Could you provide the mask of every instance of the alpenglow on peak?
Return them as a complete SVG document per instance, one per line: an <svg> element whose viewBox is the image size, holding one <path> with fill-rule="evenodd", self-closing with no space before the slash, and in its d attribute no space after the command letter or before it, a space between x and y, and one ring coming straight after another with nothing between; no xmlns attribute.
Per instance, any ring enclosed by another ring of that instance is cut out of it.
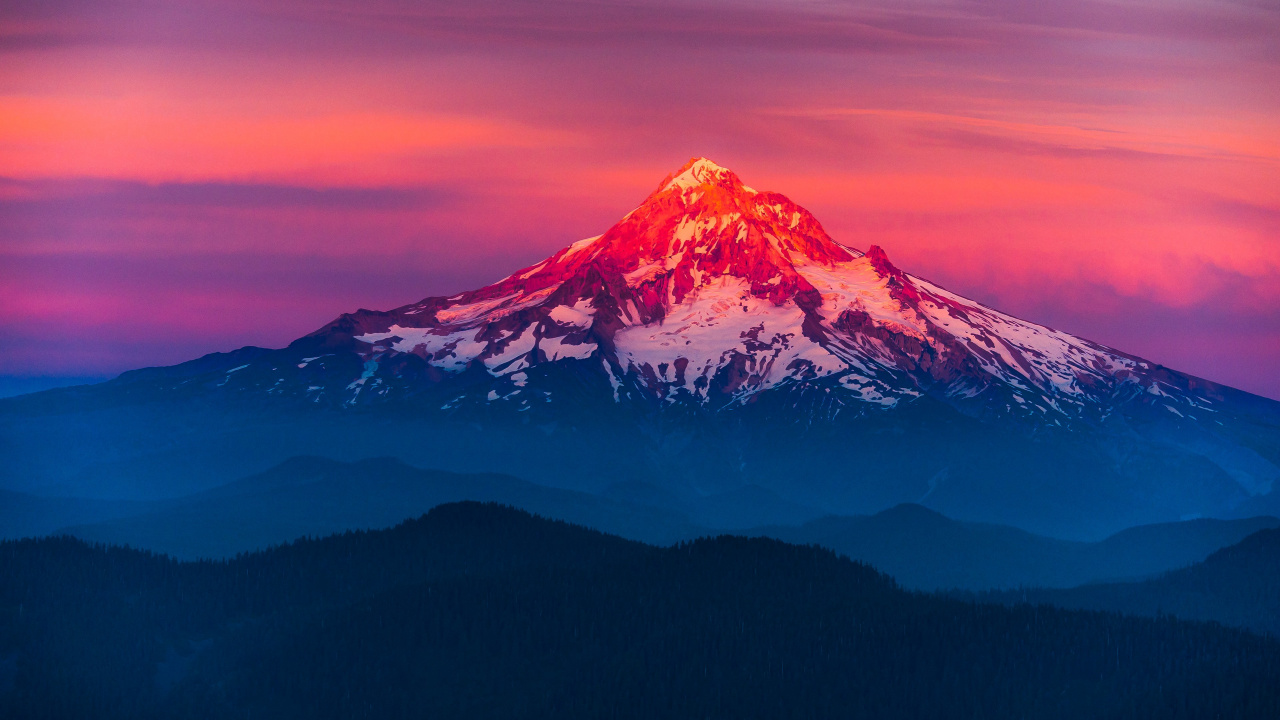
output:
<svg viewBox="0 0 1280 720"><path fill-rule="evenodd" d="M449 297L434 297L388 312L346 314L313 336L351 339L363 363L379 364L352 382L350 402L366 402L360 394L390 360L414 356L438 375L483 372L494 378L493 400L531 402L533 377L548 373L602 373L615 398L716 407L748 403L770 390L798 392L834 412L858 413L910 403L927 395L965 409L1058 422L1102 422L1115 398L1147 393L1151 364L1091 342L995 311L896 268L879 247L865 253L835 241L809 212L780 193L747 189L733 172L704 158L694 158L663 182L642 204L600 235L580 241L489 286ZM1197 397L1171 409L1179 413L1212 399ZM389 378L376 393L392 392Z"/></svg>
<svg viewBox="0 0 1280 720"><path fill-rule="evenodd" d="M742 184L737 175L730 170L719 165L704 157L697 157L691 159L681 168L667 178L660 187L660 192L674 188L682 190L709 184L721 184L753 194L755 190Z"/></svg>

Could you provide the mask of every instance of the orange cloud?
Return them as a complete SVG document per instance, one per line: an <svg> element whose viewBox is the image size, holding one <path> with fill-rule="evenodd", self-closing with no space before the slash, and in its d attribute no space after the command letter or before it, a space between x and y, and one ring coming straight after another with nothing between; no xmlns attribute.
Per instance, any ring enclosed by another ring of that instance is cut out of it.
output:
<svg viewBox="0 0 1280 720"><path fill-rule="evenodd" d="M364 111L305 117L198 112L179 103L143 97L58 98L0 96L0 164L11 177L98 177L144 179L149 181L258 178L283 178L340 181L344 183L411 179L415 172L395 169L395 165L416 156L494 149L519 149L574 142L569 133L537 129L520 123L480 117Z"/></svg>

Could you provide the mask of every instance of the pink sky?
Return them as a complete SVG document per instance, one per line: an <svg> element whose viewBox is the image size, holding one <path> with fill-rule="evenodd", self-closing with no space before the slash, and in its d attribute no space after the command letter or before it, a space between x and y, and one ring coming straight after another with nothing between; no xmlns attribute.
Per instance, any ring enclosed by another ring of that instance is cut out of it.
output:
<svg viewBox="0 0 1280 720"><path fill-rule="evenodd" d="M781 191L814 212L834 238L855 247L882 245L898 266L998 308L1214 380L1280 399L1280 10L1273 2L696 2L231 2L20 2L0 13L0 377L100 376L252 344L280 346L348 310L394 306L485 284L611 225L692 155L708 156L759 188Z"/></svg>

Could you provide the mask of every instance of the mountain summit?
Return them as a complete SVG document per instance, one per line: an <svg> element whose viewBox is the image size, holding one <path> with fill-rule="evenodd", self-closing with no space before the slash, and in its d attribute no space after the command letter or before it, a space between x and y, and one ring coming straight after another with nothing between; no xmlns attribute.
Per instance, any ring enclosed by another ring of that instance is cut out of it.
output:
<svg viewBox="0 0 1280 720"><path fill-rule="evenodd" d="M1117 351L991 310L898 269L878 246L861 251L834 241L810 213L781 194L750 189L732 171L697 157L665 179L642 204L601 235L576 242L543 261L484 288L450 297L435 297L389 312L363 312L343 316L313 335L332 343L350 339L368 367L341 392L345 404L396 396L399 375L378 369L390 358L407 354L446 374L482 366L495 380L494 393L505 402L527 403L548 390L528 385L529 373L548 363L577 361L607 374L615 399L642 398L716 408L749 402L756 393L774 388L830 394L829 413L886 408L928 394L975 414L1032 418L1051 424L1102 422L1115 403L1149 395L1177 413L1212 413L1215 400L1210 385L1156 378L1154 365ZM328 386L311 391L333 396Z"/></svg>
<svg viewBox="0 0 1280 720"><path fill-rule="evenodd" d="M779 193L753 190L729 170L698 157L670 175L637 207L600 235L580 241L487 287L389 310L348 313L281 350L246 348L173 367L134 371L98 387L49 395L72 405L54 415L34 400L9 402L10 447L48 447L50 455L18 458L31 475L71 486L97 476L162 483L191 473L193 452L243 475L293 455L317 454L353 460L382 454L441 469L505 471L538 482L596 492L638 493L647 502L708 497L745 513L800 506L845 513L874 512L902 502L917 502L956 518L1007 523L1046 533L1088 537L1184 516L1280 512L1280 404L1174 371L1117 350L996 311L901 269L877 246L860 249L832 238L814 216ZM88 446L74 418L77 404L120 414L109 440ZM72 462L66 446L100 448Z"/></svg>

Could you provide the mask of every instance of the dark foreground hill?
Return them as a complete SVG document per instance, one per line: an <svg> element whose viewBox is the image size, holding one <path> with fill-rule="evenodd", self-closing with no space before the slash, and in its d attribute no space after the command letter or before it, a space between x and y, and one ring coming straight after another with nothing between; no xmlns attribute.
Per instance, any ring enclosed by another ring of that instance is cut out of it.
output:
<svg viewBox="0 0 1280 720"><path fill-rule="evenodd" d="M1067 589L1033 589L984 594L982 598L1007 603L1050 603L1056 606L1093 609L1148 616L1167 615L1239 626L1280 637L1280 528L1256 532L1235 545L1219 550L1200 563L1141 582L1096 584Z"/></svg>
<svg viewBox="0 0 1280 720"><path fill-rule="evenodd" d="M1208 624L1022 606L1010 608L902 591L888 577L822 549L788 545L775 540L720 537L659 549L496 506L465 503L445 506L388 531L354 533L298 543L222 562L182 563L148 554L61 538L0 544L0 717L570 717L1276 717L1280 710L1280 642Z"/></svg>

